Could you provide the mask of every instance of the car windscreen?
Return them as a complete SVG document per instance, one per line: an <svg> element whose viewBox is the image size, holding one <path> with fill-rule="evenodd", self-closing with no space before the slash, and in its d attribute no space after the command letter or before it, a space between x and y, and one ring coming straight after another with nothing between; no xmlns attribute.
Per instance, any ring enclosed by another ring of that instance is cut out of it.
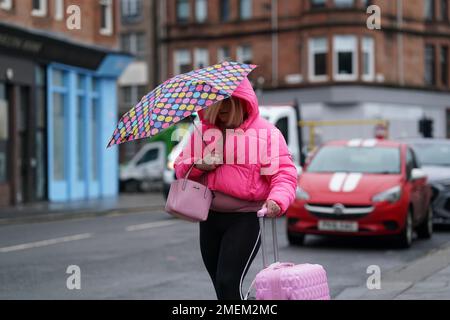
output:
<svg viewBox="0 0 450 320"><path fill-rule="evenodd" d="M436 166L450 166L450 143L416 143L412 145L412 146L421 164L421 165Z"/></svg>
<svg viewBox="0 0 450 320"><path fill-rule="evenodd" d="M325 146L320 149L307 168L307 172L323 173L328 172L350 172L376 174L400 174L401 171L400 152L399 148L393 147L360 147L338 146Z"/></svg>

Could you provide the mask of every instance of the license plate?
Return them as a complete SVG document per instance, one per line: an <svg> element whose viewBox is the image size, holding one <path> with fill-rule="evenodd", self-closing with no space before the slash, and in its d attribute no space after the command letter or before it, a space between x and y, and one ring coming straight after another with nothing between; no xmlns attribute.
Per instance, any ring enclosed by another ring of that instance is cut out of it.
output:
<svg viewBox="0 0 450 320"><path fill-rule="evenodd" d="M338 221L330 221L321 220L318 224L318 229L324 231L332 231L351 232L357 232L358 230L358 222Z"/></svg>

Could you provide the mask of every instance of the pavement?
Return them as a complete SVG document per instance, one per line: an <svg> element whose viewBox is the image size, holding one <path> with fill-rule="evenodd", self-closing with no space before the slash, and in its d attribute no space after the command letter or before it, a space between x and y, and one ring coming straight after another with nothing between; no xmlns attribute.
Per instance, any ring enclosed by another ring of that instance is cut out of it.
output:
<svg viewBox="0 0 450 320"><path fill-rule="evenodd" d="M158 193L126 194L116 199L108 199L86 203L56 204L43 204L0 211L0 299L192 299L196 300L215 299L215 294L201 257L198 240L198 225L175 219L163 211L164 198ZM408 250L394 249L389 242L370 238L355 239L349 238L308 236L304 247L289 246L286 237L285 219L281 217L277 225L281 260L296 263L317 263L323 265L327 271L332 299L340 300L395 299L401 300L430 299L450 299L450 233L447 229L436 232L430 240L415 240L412 247ZM67 286L68 275L67 268L74 265L79 266L81 273L81 290L70 290ZM369 276L367 269L375 264L381 271L381 289L369 290L366 284ZM261 268L262 260L259 253L244 281L243 288L247 289L256 274Z"/></svg>
<svg viewBox="0 0 450 320"><path fill-rule="evenodd" d="M4 208L0 208L0 225L41 222L99 216L120 213L129 213L150 210L162 210L165 204L165 200L160 192L155 193L125 193L121 194L117 197L106 198L84 201L77 201L57 203L51 202L41 202Z"/></svg>

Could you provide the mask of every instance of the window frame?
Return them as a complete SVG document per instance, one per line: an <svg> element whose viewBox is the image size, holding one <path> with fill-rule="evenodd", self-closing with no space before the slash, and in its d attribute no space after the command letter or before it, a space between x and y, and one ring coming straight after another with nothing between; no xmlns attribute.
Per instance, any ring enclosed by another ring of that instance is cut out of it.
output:
<svg viewBox="0 0 450 320"><path fill-rule="evenodd" d="M252 19L253 15L253 1L251 0L239 0L239 5L238 9L239 15L239 20L243 21ZM249 13L246 15L242 14L246 12L245 9L249 9ZM247 7L243 4L245 4L250 7L249 8L245 8Z"/></svg>
<svg viewBox="0 0 450 320"><path fill-rule="evenodd" d="M195 8L195 22L200 24L203 23L207 22L208 18L208 1L206 0L195 0L195 4L194 2ZM205 7L205 12L204 16L199 16L199 11L198 9L200 1Z"/></svg>
<svg viewBox="0 0 450 320"><path fill-rule="evenodd" d="M7 11L8 11L12 10L13 6L13 0L0 0L0 9Z"/></svg>
<svg viewBox="0 0 450 320"><path fill-rule="evenodd" d="M184 64L192 66L192 55L190 50L185 48L182 48L174 50L173 57L173 63L174 61L173 67L174 71L174 75L177 75L181 73L181 65L185 65ZM180 54L183 53L187 53L186 57L180 58Z"/></svg>
<svg viewBox="0 0 450 320"><path fill-rule="evenodd" d="M308 78L310 82L324 82L329 80L329 68L328 64L329 54L329 42L327 37L316 37L308 39ZM325 54L326 57L325 62L326 62L325 69L325 74L321 75L315 75L315 66L316 58L314 57L318 54ZM324 40L325 48L319 48L313 43L320 40Z"/></svg>
<svg viewBox="0 0 450 320"><path fill-rule="evenodd" d="M204 68L205 67L209 66L209 52L208 48L195 48L194 51L194 69ZM202 61L204 65L202 66L200 66L200 64Z"/></svg>
<svg viewBox="0 0 450 320"><path fill-rule="evenodd" d="M181 23L181 24L189 22L191 17L191 5L189 0L176 0L175 7L175 18L177 23ZM178 14L180 13L179 8L182 3L186 4L188 9L187 14L188 15L184 18L183 18Z"/></svg>
<svg viewBox="0 0 450 320"><path fill-rule="evenodd" d="M32 1L32 8L31 15L35 17L43 17L47 16L48 12L48 0L36 0L39 1L39 9L35 8L34 7L34 1Z"/></svg>
<svg viewBox="0 0 450 320"><path fill-rule="evenodd" d="M362 80L367 82L374 81L375 79L375 46L376 46L374 38L369 36L364 36L361 40L361 47L362 61L363 63L361 72L362 76ZM365 53L368 53L369 57L369 73L367 74L366 75L364 66L365 60Z"/></svg>
<svg viewBox="0 0 450 320"><path fill-rule="evenodd" d="M358 78L358 74L359 70L358 65L359 61L358 56L358 40L357 36L353 35L335 35L333 38L333 80L338 81L356 81ZM351 52L353 57L352 62L352 74L339 74L339 52ZM343 39L344 38L349 39L353 42L350 46L347 44L339 43L339 39ZM353 47L349 49L349 47Z"/></svg>
<svg viewBox="0 0 450 320"><path fill-rule="evenodd" d="M100 10L100 29L99 31L101 35L106 36L112 36L114 32L113 9L113 4L112 0L99 0ZM105 16L104 18L103 16L103 12L102 7L105 7ZM107 26L102 25L103 18L105 19L104 21L106 25Z"/></svg>
<svg viewBox="0 0 450 320"><path fill-rule="evenodd" d="M251 64L254 58L252 45L248 44L241 44L243 45L239 45L236 49L236 60L241 63ZM246 49L248 49L250 50L246 52Z"/></svg>

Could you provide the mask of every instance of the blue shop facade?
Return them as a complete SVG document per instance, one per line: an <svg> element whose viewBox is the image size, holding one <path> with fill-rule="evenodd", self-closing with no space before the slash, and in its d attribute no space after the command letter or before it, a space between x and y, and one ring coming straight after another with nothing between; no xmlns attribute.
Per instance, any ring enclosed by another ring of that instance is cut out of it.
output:
<svg viewBox="0 0 450 320"><path fill-rule="evenodd" d="M118 116L117 85L117 80L127 63L129 58L116 55L106 55L99 69L94 71L57 63L49 64L47 68L47 122L48 134L47 138L48 152L48 197L50 201L61 201L91 199L114 196L118 194L118 148L106 148L109 139L115 128Z"/></svg>
<svg viewBox="0 0 450 320"><path fill-rule="evenodd" d="M54 36L51 33L27 29L0 22L0 71L0 208L28 203L45 201L58 202L75 201L118 196L119 157L117 147L107 149L107 145L118 121L117 80L132 60L132 56L107 48L80 43Z"/></svg>

